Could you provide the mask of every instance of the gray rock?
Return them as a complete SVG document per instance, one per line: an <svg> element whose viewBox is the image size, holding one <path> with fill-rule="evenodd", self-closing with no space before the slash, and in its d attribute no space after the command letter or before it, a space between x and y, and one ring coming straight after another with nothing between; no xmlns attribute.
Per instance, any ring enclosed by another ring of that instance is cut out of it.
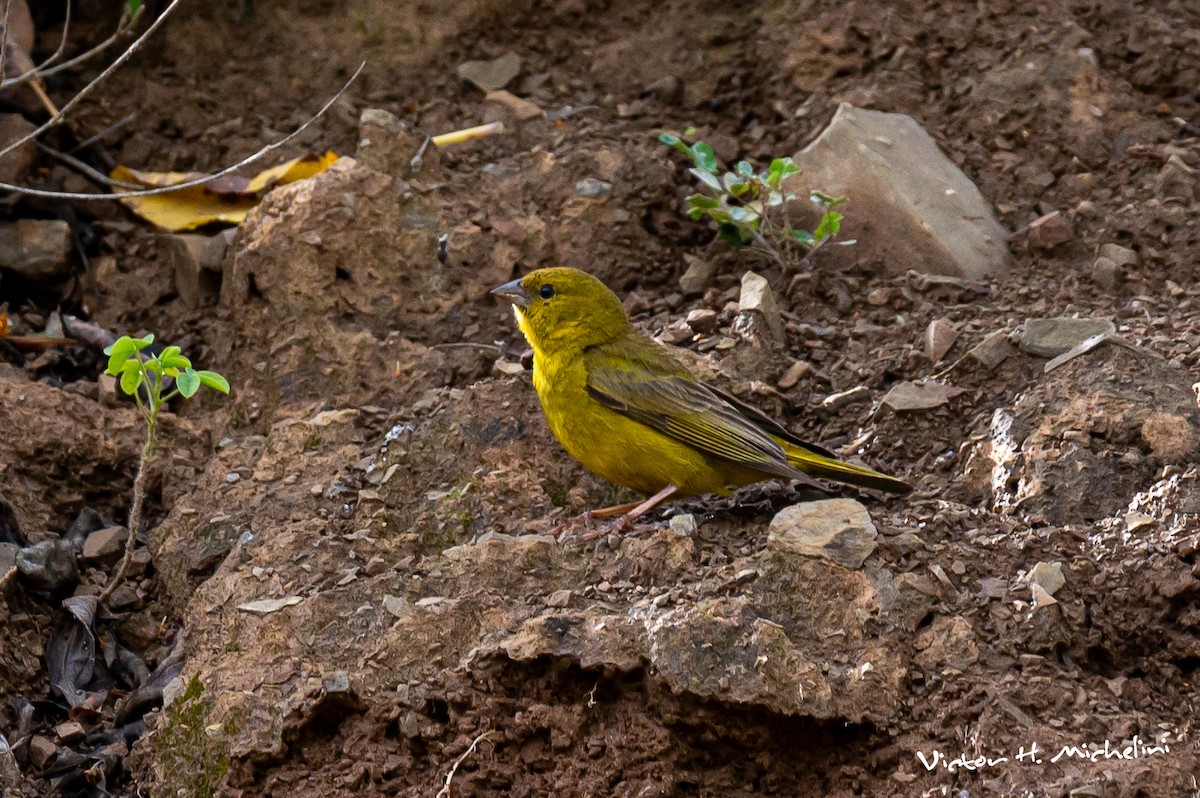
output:
<svg viewBox="0 0 1200 798"><path fill-rule="evenodd" d="M217 304L219 297L223 260L237 229L230 229L213 236L194 234L163 234L158 237L159 248L172 267L176 291L186 306L193 309Z"/></svg>
<svg viewBox="0 0 1200 798"><path fill-rule="evenodd" d="M1106 319L1054 317L1056 318L1031 319L1026 322L1019 346L1025 352L1044 357L1055 357L1068 351L1092 336L1104 333L1115 333L1116 329L1112 321Z"/></svg>
<svg viewBox="0 0 1200 798"><path fill-rule="evenodd" d="M680 287L685 295L694 295L702 293L709 285L717 270L717 266L714 262L701 258L684 255L685 259L688 263L687 269L680 279Z"/></svg>
<svg viewBox="0 0 1200 798"><path fill-rule="evenodd" d="M992 333L987 336L967 353L967 357L973 359L989 370L993 369L1009 357L1013 350L1008 340L1008 330L1000 330Z"/></svg>
<svg viewBox="0 0 1200 798"><path fill-rule="evenodd" d="M944 405L952 398L964 392L964 389L950 386L931 379L918 382L904 381L893 386L880 402L897 412L927 410Z"/></svg>
<svg viewBox="0 0 1200 798"><path fill-rule="evenodd" d="M1091 279L1097 284L1104 288L1113 288L1123 280L1123 272L1121 266L1109 258L1103 256L1096 258L1091 271Z"/></svg>
<svg viewBox="0 0 1200 798"><path fill-rule="evenodd" d="M1066 581L1061 562L1038 562L1028 574L1028 580L1031 585L1038 585L1052 596L1065 585Z"/></svg>
<svg viewBox="0 0 1200 798"><path fill-rule="evenodd" d="M476 86L485 92L502 89L520 73L521 58L512 51L496 59L464 62L456 69L459 78Z"/></svg>
<svg viewBox="0 0 1200 798"><path fill-rule="evenodd" d="M611 183L594 178L589 178L580 179L575 185L576 193L583 197L593 199L601 199L609 196L612 192L613 186Z"/></svg>
<svg viewBox="0 0 1200 798"><path fill-rule="evenodd" d="M546 600L546 606L552 608L564 608L569 605L571 597L571 591L567 589L561 589L555 591L548 596Z"/></svg>
<svg viewBox="0 0 1200 798"><path fill-rule="evenodd" d="M760 338L765 337L772 341L782 341L784 332L782 316L769 284L765 278L754 272L747 272L742 279L738 313L733 329L749 338Z"/></svg>
<svg viewBox="0 0 1200 798"><path fill-rule="evenodd" d="M14 543L0 542L0 580L1 582L10 570L16 567L17 558L21 549L20 546Z"/></svg>
<svg viewBox="0 0 1200 798"><path fill-rule="evenodd" d="M876 549L876 529L865 507L852 499L839 498L799 504L784 508L772 520L769 527L768 546L774 549L828 560L852 569L860 568L866 559Z"/></svg>
<svg viewBox="0 0 1200 798"><path fill-rule="evenodd" d="M74 585L79 581L78 567L76 563L74 547L66 540L45 540L25 548L18 552L16 566L23 580L36 590L50 592Z"/></svg>
<svg viewBox="0 0 1200 798"><path fill-rule="evenodd" d="M0 270L7 270L32 281L45 281L66 275L70 271L68 259L72 248L70 229L66 222L59 220L22 219L0 225Z"/></svg>
<svg viewBox="0 0 1200 798"><path fill-rule="evenodd" d="M1138 261L1138 256L1137 252L1129 248L1114 244L1108 243L1101 246L1098 257L1107 258L1120 267L1131 266L1137 265Z"/></svg>
<svg viewBox="0 0 1200 798"><path fill-rule="evenodd" d="M825 247L819 256L838 265L867 261L882 263L890 273L920 272L979 278L1004 271L1008 261L1007 232L996 220L991 207L971 180L941 152L934 140L909 116L859 109L843 102L825 132L794 158L803 171L787 180L787 189L802 197L814 190L850 199L842 225L842 238L858 240L854 247Z"/></svg>

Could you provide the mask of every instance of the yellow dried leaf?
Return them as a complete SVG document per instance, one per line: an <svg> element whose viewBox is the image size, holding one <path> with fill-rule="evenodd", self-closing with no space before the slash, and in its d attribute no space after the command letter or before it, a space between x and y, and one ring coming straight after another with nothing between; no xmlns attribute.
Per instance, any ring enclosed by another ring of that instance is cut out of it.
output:
<svg viewBox="0 0 1200 798"><path fill-rule="evenodd" d="M225 177L204 184L162 194L121 199L134 213L161 228L175 232L190 230L212 223L239 224L270 189L310 177L328 168L338 158L334 152L327 152L322 155L306 155L264 171L253 178ZM154 188L166 187L203 177L202 173L163 173L134 170L118 165L110 174L114 180Z"/></svg>

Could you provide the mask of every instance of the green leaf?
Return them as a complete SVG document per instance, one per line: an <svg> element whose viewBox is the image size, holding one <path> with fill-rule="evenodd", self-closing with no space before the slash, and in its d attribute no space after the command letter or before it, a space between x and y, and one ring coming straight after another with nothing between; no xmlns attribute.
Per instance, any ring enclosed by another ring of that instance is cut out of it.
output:
<svg viewBox="0 0 1200 798"><path fill-rule="evenodd" d="M719 226L718 236L721 241L737 246L745 244L750 238L749 233L743 228L733 224L723 224Z"/></svg>
<svg viewBox="0 0 1200 798"><path fill-rule="evenodd" d="M823 215L821 222L813 232L813 237L819 242L837 235L840 230L840 222L844 217L840 212L832 211Z"/></svg>
<svg viewBox="0 0 1200 798"><path fill-rule="evenodd" d="M690 168L689 172L699 179L703 183L716 191L720 192L724 190L719 179L712 173L695 168Z"/></svg>
<svg viewBox="0 0 1200 798"><path fill-rule="evenodd" d="M157 359L164 370L173 369L177 370L189 368L192 364L188 357L179 354L179 347L167 347ZM173 353L169 350L175 350Z"/></svg>
<svg viewBox="0 0 1200 798"><path fill-rule="evenodd" d="M786 157L777 160L781 161L781 168L780 172L781 178L785 178L791 175L799 173L801 170L799 166L795 163L791 157Z"/></svg>
<svg viewBox="0 0 1200 798"><path fill-rule="evenodd" d="M731 224L733 223L732 217L728 211L717 208L715 208L708 211L709 216L720 225Z"/></svg>
<svg viewBox="0 0 1200 798"><path fill-rule="evenodd" d="M743 178L731 172L726 172L722 177L722 183L725 190L729 193L736 195L743 193L749 188L747 181Z"/></svg>
<svg viewBox="0 0 1200 798"><path fill-rule="evenodd" d="M752 178L754 175L754 171L752 166L749 162L742 160L737 163L735 169L738 175L747 178Z"/></svg>
<svg viewBox="0 0 1200 798"><path fill-rule="evenodd" d="M134 17L140 10L142 6L142 0L126 0L129 16Z"/></svg>
<svg viewBox="0 0 1200 798"><path fill-rule="evenodd" d="M694 207L687 210L687 215L694 220L698 220L706 214L706 209L698 207Z"/></svg>
<svg viewBox="0 0 1200 798"><path fill-rule="evenodd" d="M191 398L198 390L201 384L201 380L199 374L191 368L187 368L183 372L179 374L176 380L176 386L180 394L185 398Z"/></svg>
<svg viewBox="0 0 1200 798"><path fill-rule="evenodd" d="M696 166L706 172L715 174L718 168L718 162L712 147L706 143L701 141L692 145L691 150L692 156Z"/></svg>
<svg viewBox="0 0 1200 798"><path fill-rule="evenodd" d="M658 138L661 142L682 152L690 157L692 156L691 149L676 135L664 132L660 134Z"/></svg>
<svg viewBox="0 0 1200 798"><path fill-rule="evenodd" d="M205 370L201 370L196 372L202 384L223 394L229 395L230 390L230 386L226 378L217 372Z"/></svg>
<svg viewBox="0 0 1200 798"><path fill-rule="evenodd" d="M782 178L783 163L781 158L776 158L771 161L765 176L765 181L771 189L777 189Z"/></svg>
<svg viewBox="0 0 1200 798"><path fill-rule="evenodd" d="M121 375L120 384L122 391L128 395L133 395L141 385L144 379L144 371L140 368L128 368L123 371Z"/></svg>
<svg viewBox="0 0 1200 798"><path fill-rule="evenodd" d="M721 204L718 198L703 194L691 194L687 198L690 208L695 208L706 209L718 207Z"/></svg>
<svg viewBox="0 0 1200 798"><path fill-rule="evenodd" d="M129 359L138 349L133 339L127 336L122 336L104 350L109 357L106 373L110 375L117 375Z"/></svg>
<svg viewBox="0 0 1200 798"><path fill-rule="evenodd" d="M813 235L807 231L800 229L792 230L792 237L803 246L807 248L810 248L814 246L816 242Z"/></svg>
<svg viewBox="0 0 1200 798"><path fill-rule="evenodd" d="M730 218L734 223L747 225L752 227L756 225L760 218L758 213L750 208L743 206L736 206L729 209L729 214Z"/></svg>

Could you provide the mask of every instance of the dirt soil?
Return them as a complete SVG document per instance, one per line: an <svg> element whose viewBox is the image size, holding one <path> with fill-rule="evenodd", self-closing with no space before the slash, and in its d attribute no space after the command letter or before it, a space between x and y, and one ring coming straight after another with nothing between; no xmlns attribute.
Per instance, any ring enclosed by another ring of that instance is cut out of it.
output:
<svg viewBox="0 0 1200 798"><path fill-rule="evenodd" d="M216 170L301 124L366 60L360 80L280 157L329 148L346 157L320 176L272 191L235 233L220 270L198 294L179 291L165 237L112 203L75 206L97 236L61 306L116 332L152 331L231 379L233 395L173 407L150 481L148 552L125 603L103 628L150 667L183 655L164 708L133 719L116 705L133 683L93 685L102 705L70 714L87 736L63 737L66 708L45 677L47 637L64 623L63 595L36 591L9 572L0 584L0 725L11 745L22 729L52 742L57 760L0 759L5 794L312 796L1196 796L1200 756L1192 730L1200 667L1200 299L1200 9L1187 2L954 3L597 1L400 3L264 0L183 4L148 48L80 107L76 124L94 131L136 114L105 141L117 161L138 169ZM631 534L565 547L549 534L569 516L631 496L585 472L549 436L509 311L486 292L515 275L555 263L591 270L621 295L638 328L658 336L699 308L717 311L716 328L672 338L697 373L779 418L798 434L910 481L917 491L899 499L860 494L878 531L861 568L800 554L767 529L777 510L822 494L776 482L745 489L732 499L687 499ZM980 188L1012 235L1009 272L983 281L938 281L861 266L793 274L727 247L681 211L692 178L656 132L694 127L727 163L795 153L818 134L840 103L912 115ZM86 510L106 524L125 519L140 439L137 411L99 386L100 354L83 348L0 363L0 532L18 527L27 542L59 540ZM1118 336L1058 367L1016 346L1029 319L1061 316L1111 318ZM509 89L550 114L524 123L455 75L458 64L514 52L522 63ZM742 275L752 269L769 279L782 310L786 338L773 346L732 330ZM430 135L503 119L510 133L428 153L416 173L407 164L419 140L358 128L371 107ZM961 392L936 409L898 413L880 403L890 387L937 374ZM957 342L937 364L925 352L926 327L939 318L957 326ZM3 285L15 319L37 319L48 298ZM996 332L1014 343L992 368L966 353ZM717 264L707 287L688 294L679 279L693 263ZM52 80L51 94L63 101L96 70ZM1056 210L1066 222L1058 241L1029 224ZM40 48L53 49L55 11L39 10ZM97 593L107 571L93 564L74 592ZM860 385L865 399L831 407L824 399ZM1094 265L1106 244L1130 254L1112 267ZM100 36L112 20L84 17L80 36Z"/></svg>

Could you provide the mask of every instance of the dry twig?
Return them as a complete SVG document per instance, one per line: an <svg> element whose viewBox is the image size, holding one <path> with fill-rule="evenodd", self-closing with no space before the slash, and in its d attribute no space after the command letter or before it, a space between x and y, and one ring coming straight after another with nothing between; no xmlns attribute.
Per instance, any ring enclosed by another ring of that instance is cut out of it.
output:
<svg viewBox="0 0 1200 798"><path fill-rule="evenodd" d="M471 743L468 749L456 759L445 778L444 785L435 796L435 798L451 798L451 782L459 767L467 757L474 752L479 743L487 739L492 733L491 729L478 735Z"/></svg>

